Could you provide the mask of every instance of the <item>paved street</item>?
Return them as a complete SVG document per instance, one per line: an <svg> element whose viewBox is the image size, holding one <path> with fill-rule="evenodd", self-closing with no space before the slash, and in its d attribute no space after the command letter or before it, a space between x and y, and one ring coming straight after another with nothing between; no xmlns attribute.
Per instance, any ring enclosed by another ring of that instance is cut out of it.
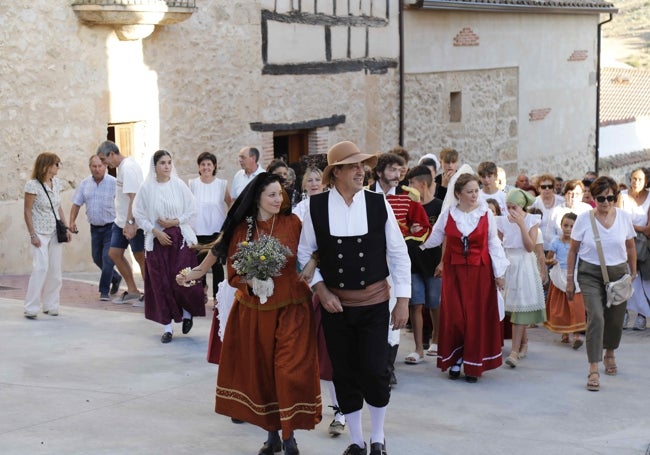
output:
<svg viewBox="0 0 650 455"><path fill-rule="evenodd" d="M213 411L217 366L205 362L210 318L198 318L190 335L182 335L178 325L171 345L160 344L161 327L143 318L142 309L99 302L93 274L85 275L66 275L60 316L39 315L36 321L24 319L21 298L27 276L0 276L0 454L256 454L265 438L265 432L248 424L236 425ZM648 400L650 385L650 332L625 331L621 348L617 352L618 376L601 375L601 392L586 392L587 364L584 346L577 352L559 342L560 337L541 328L529 329L529 354L516 369L502 368L487 373L477 384L449 380L429 357L424 364L408 365L399 360L397 369L399 383L392 396L386 423L387 448L391 455L527 454L618 455L647 454L650 443L650 410ZM324 409L323 420L314 431L298 431L296 435L301 454L341 454L348 444L347 434L332 440L326 432L333 415L328 407ZM398 360L412 350L412 334L403 332ZM366 412L364 421L368 440L369 420ZM330 404L324 392L324 405Z"/></svg>

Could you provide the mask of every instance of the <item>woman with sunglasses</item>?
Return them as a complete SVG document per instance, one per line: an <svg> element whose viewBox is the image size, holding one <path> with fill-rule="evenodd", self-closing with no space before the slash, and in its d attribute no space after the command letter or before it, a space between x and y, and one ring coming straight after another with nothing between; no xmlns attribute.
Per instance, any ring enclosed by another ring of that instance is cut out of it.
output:
<svg viewBox="0 0 650 455"><path fill-rule="evenodd" d="M550 245L556 235L554 225L551 221L551 214L553 209L564 202L563 197L555 194L555 178L549 174L542 174L537 180L537 188L540 193L536 198L531 207L541 210L542 214L540 225L543 237L543 249L546 253L550 248Z"/></svg>
<svg viewBox="0 0 650 455"><path fill-rule="evenodd" d="M606 306L606 296L605 283L601 271L600 260L592 226L590 214L594 213L596 226L600 239L605 263L610 281L616 281L629 272L634 280L637 274L636 267L635 232L630 216L623 210L615 207L619 192L617 183L610 177L598 177L590 186L590 192L594 196L596 207L593 211L583 213L577 217L571 235L571 242L567 259L567 299L571 302L575 294L574 276L577 268L577 280L582 292L587 316L586 344L589 367L587 390L598 391L600 387L599 362L603 361L605 375L617 375L617 367L614 355L621 338L623 321L626 310L626 302L619 305Z"/></svg>

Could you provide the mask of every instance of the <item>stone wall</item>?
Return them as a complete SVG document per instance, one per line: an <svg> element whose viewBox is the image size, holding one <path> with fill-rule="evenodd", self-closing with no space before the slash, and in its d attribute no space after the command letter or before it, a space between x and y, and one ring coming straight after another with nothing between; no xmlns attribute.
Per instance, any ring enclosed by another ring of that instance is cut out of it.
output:
<svg viewBox="0 0 650 455"><path fill-rule="evenodd" d="M343 115L344 121L317 133L319 150L343 139L356 141L363 150L374 151L392 148L398 141L398 87L395 46L377 49L371 45L356 67L332 60L317 74L300 73L264 74L262 11L299 2L205 0L197 3L198 10L184 23L157 27L151 36L142 40L120 41L111 26L91 26L80 23L67 0L42 0L38 2L0 2L0 103L3 107L0 119L0 168L5 176L0 182L0 273L27 273L31 267L29 243L23 220L23 187L30 174L35 157L42 151L52 151L60 155L63 165L58 175L69 183L63 195L64 212L68 213L75 184L88 174L87 158L106 137L108 124L135 123L134 157L146 171L152 153L161 147L171 152L179 175L185 179L196 174L195 158L202 151L212 151L219 157L219 176L229 179L238 168L236 154L243 145L262 146L265 133L251 129L253 123L294 123ZM91 270L89 236L80 221L81 234L65 247L64 271ZM378 42L397 41L397 4L390 1L391 9L382 12L385 24ZM303 61L288 48L284 55L274 52L275 61ZM331 2L318 1L319 13L333 8ZM315 7L316 2L302 2L303 8ZM336 2L340 12L349 2Z"/></svg>
<svg viewBox="0 0 650 455"><path fill-rule="evenodd" d="M407 87L405 102L405 110L409 119L405 129L405 147L410 150L417 150L423 153L438 153L443 147L453 147L462 153L461 160L475 168L482 161L493 161L499 163L510 176L517 170L518 116L518 73L516 68L504 68L491 70L451 72L407 75L404 82ZM461 104L460 109L461 121L455 122L450 121L450 93L461 93Z"/></svg>

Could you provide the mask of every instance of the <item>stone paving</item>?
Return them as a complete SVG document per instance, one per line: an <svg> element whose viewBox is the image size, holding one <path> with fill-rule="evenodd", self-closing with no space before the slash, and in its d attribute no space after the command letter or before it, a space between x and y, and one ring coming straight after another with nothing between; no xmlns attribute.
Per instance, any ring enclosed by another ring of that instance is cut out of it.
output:
<svg viewBox="0 0 650 455"><path fill-rule="evenodd" d="M262 430L247 424L236 425L213 411L217 367L205 361L211 319L198 317L190 335L181 335L177 326L172 344L160 344L160 326L143 318L142 309L99 301L94 275L65 275L61 312L57 318L41 314L34 321L22 317L22 299L28 276L0 276L0 454L256 454L266 436ZM586 392L587 366L584 346L578 352L559 342L559 336L540 328L529 329L530 346L528 355L516 369L502 368L486 373L477 384L449 380L430 358L418 365L396 364L399 383L393 392L385 426L389 454L523 454L618 455L647 454L650 443L650 414L647 402L650 385L650 331L625 331L617 357L619 375L612 377L601 374L601 392ZM301 454L340 454L348 446L347 433L334 440L326 434L333 413L325 406L322 421L314 431L299 431L296 435ZM412 350L412 334L403 332L398 360ZM366 412L363 425L369 438L369 420ZM326 391L323 404L329 404Z"/></svg>

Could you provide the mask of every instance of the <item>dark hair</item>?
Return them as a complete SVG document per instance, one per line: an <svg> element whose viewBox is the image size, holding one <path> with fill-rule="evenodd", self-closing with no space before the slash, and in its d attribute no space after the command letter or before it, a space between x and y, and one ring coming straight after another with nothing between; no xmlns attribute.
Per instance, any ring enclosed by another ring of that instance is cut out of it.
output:
<svg viewBox="0 0 650 455"><path fill-rule="evenodd" d="M252 222L252 226L255 227L258 211L258 206L261 195L268 185L276 182L280 184L282 189L283 199L282 206L280 210L280 214L285 215L291 214L291 206L288 195L282 187L282 180L280 176L266 172L262 172L256 176L247 185L231 206L222 227L221 235L212 243L205 247L211 249L214 255L224 264L226 260L229 246L236 227L250 217Z"/></svg>
<svg viewBox="0 0 650 455"><path fill-rule="evenodd" d="M98 147L96 153L98 155L103 154L101 155L107 156L112 152L118 155L120 154L119 148L118 147L114 142L110 141L103 141Z"/></svg>
<svg viewBox="0 0 650 455"><path fill-rule="evenodd" d="M212 175L216 175L217 167L217 160L216 156L212 153L208 152L203 152L197 156L197 165L200 165L203 161L207 160L211 161L214 167L214 169Z"/></svg>
<svg viewBox="0 0 650 455"><path fill-rule="evenodd" d="M648 172L646 168L634 168L630 173L630 181L631 179L632 174L633 174L640 171L641 172L644 174L644 188L647 188L649 183L650 183L649 180Z"/></svg>
<svg viewBox="0 0 650 455"><path fill-rule="evenodd" d="M259 162L260 154L259 150L257 148L253 147L249 147L248 149L248 153L249 157L255 157L255 161L258 162Z"/></svg>
<svg viewBox="0 0 650 455"><path fill-rule="evenodd" d="M154 167L156 166L158 162L163 156L168 156L171 160L171 156L169 152L165 150L159 150L155 152L153 156L153 161Z"/></svg>
<svg viewBox="0 0 650 455"><path fill-rule="evenodd" d="M531 192L535 194L535 196L539 196L540 195L539 191L536 186L530 185L525 186L518 189L520 189L524 191Z"/></svg>
<svg viewBox="0 0 650 455"><path fill-rule="evenodd" d="M577 218L577 214L573 212L566 212L561 219L560 223L562 223L565 219L569 219L575 221Z"/></svg>
<svg viewBox="0 0 650 455"><path fill-rule="evenodd" d="M531 214L538 215L540 215L543 219L543 211L540 209L536 207L528 206L526 209L527 212Z"/></svg>
<svg viewBox="0 0 650 455"><path fill-rule="evenodd" d="M490 161L484 161L479 164L477 170L477 174L482 177L486 175L495 175L496 177L497 171L497 167L495 163Z"/></svg>
<svg viewBox="0 0 650 455"><path fill-rule="evenodd" d="M614 197L618 199L619 192L619 188L617 182L609 176L600 176L594 180L591 184L589 189L591 194L594 199L599 195L605 192L610 188Z"/></svg>
<svg viewBox="0 0 650 455"><path fill-rule="evenodd" d="M435 160L431 158L425 158L420 161L419 165L428 166L426 167L432 166L435 172L437 172L438 168L438 166Z"/></svg>
<svg viewBox="0 0 650 455"><path fill-rule="evenodd" d="M60 163L60 158L54 153L49 152L45 152L38 155L35 161L31 176L32 179L36 179L40 182L44 182L44 179L47 173L48 168L53 165Z"/></svg>
<svg viewBox="0 0 650 455"><path fill-rule="evenodd" d="M501 216L502 214L501 209L499 203L496 199L492 198L487 198L485 202L488 204L492 204L495 208L495 215L497 216Z"/></svg>
<svg viewBox="0 0 650 455"><path fill-rule="evenodd" d="M284 160L280 159L274 159L269 164L266 169L266 172L272 174L278 169L283 167L287 169L288 171L289 167L289 166ZM284 179L282 179L282 184L284 181Z"/></svg>
<svg viewBox="0 0 650 455"><path fill-rule="evenodd" d="M406 165L410 160L410 155L408 151L404 147L400 146L395 146L397 147L392 148L388 153L396 154L397 155L404 159Z"/></svg>
<svg viewBox="0 0 650 455"><path fill-rule="evenodd" d="M410 169L406 176L406 180L417 179L426 181L427 186L431 186L432 180L433 180L430 169L425 165L420 164L420 165L414 167Z"/></svg>
<svg viewBox="0 0 650 455"><path fill-rule="evenodd" d="M480 183L477 175L475 174L464 173L459 176L455 183L454 188L454 195L456 196L462 192L462 190L469 182L474 181Z"/></svg>
<svg viewBox="0 0 650 455"><path fill-rule="evenodd" d="M379 172L383 173L386 167L390 165L396 164L399 166L405 166L405 161L401 156L394 153L383 153L378 156L377 163L374 169L375 175L378 175Z"/></svg>

